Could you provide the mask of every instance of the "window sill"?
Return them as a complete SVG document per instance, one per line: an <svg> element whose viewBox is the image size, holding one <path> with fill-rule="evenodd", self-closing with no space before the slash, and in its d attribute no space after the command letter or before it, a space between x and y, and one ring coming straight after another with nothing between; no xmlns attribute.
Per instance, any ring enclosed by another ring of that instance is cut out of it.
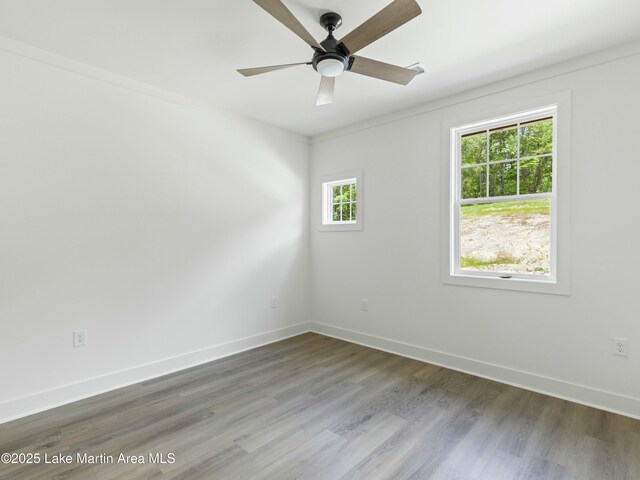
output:
<svg viewBox="0 0 640 480"><path fill-rule="evenodd" d="M361 231L363 228L361 223L347 223L343 224L323 224L319 226L319 231L327 231L325 232L334 231Z"/></svg>
<svg viewBox="0 0 640 480"><path fill-rule="evenodd" d="M445 274L442 279L443 284L497 289L536 293L562 295L570 295L570 290L568 284L552 280L540 279L504 278L488 276L486 277L480 277L475 275L455 274Z"/></svg>

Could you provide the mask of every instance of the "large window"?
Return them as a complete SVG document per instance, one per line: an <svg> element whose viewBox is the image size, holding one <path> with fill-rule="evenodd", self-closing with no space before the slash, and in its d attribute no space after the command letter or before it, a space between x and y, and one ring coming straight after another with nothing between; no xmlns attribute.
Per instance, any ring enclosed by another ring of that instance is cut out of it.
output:
<svg viewBox="0 0 640 480"><path fill-rule="evenodd" d="M361 201L362 193L362 172L348 172L340 174L334 175L323 178L321 183L322 189L322 215L321 230L358 230L362 229Z"/></svg>
<svg viewBox="0 0 640 480"><path fill-rule="evenodd" d="M557 153L556 149L557 111L555 106L520 114L462 126L451 129L451 163L453 178L451 193L452 242L450 265L452 275L486 277L544 282L555 282L556 276L556 175Z"/></svg>

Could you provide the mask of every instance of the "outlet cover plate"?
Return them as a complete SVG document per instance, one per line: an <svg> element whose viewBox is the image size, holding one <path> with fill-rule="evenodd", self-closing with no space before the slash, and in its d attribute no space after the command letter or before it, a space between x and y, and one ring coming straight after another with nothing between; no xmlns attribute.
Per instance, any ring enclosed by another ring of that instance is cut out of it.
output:
<svg viewBox="0 0 640 480"><path fill-rule="evenodd" d="M614 337L612 340L612 351L613 355L621 356L626 357L628 356L628 339Z"/></svg>
<svg viewBox="0 0 640 480"><path fill-rule="evenodd" d="M73 331L73 347L75 348L79 347L86 346L87 342L87 333L86 329L82 329L78 330Z"/></svg>

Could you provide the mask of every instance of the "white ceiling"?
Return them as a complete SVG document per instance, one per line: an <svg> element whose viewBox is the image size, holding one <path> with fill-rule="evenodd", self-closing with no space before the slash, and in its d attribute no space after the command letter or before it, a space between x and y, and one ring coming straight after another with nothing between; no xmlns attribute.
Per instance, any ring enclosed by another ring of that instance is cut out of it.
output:
<svg viewBox="0 0 640 480"><path fill-rule="evenodd" d="M320 78L310 65L245 79L234 70L240 68L309 61L312 49L250 0L0 0L0 35L282 127L295 132L311 136L514 75L640 38L640 0L418 0L424 14L359 52L363 56L403 66L421 61L429 71L405 87L350 73L337 78L336 104L319 107L314 105ZM343 25L336 35L339 39L392 0L283 0L317 40L327 35L317 22L321 13L332 10L343 15Z"/></svg>

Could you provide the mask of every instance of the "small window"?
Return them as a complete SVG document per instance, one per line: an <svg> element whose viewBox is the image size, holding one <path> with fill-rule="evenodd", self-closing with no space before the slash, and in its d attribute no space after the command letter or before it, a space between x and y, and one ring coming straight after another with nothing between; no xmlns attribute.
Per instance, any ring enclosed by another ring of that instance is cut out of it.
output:
<svg viewBox="0 0 640 480"><path fill-rule="evenodd" d="M555 225L556 191L556 106L451 129L452 153L451 163L453 176L451 210L452 226L451 275L489 277L505 280L517 279L544 282L556 282L556 229Z"/></svg>
<svg viewBox="0 0 640 480"><path fill-rule="evenodd" d="M323 179L322 186L322 219L321 230L358 230L362 229L361 223L361 214L360 210L362 191L361 176L361 172L353 172L349 174L332 175Z"/></svg>
<svg viewBox="0 0 640 480"><path fill-rule="evenodd" d="M355 223L357 211L357 184L355 178L326 184L328 205L328 218L326 218L325 224L350 224Z"/></svg>

